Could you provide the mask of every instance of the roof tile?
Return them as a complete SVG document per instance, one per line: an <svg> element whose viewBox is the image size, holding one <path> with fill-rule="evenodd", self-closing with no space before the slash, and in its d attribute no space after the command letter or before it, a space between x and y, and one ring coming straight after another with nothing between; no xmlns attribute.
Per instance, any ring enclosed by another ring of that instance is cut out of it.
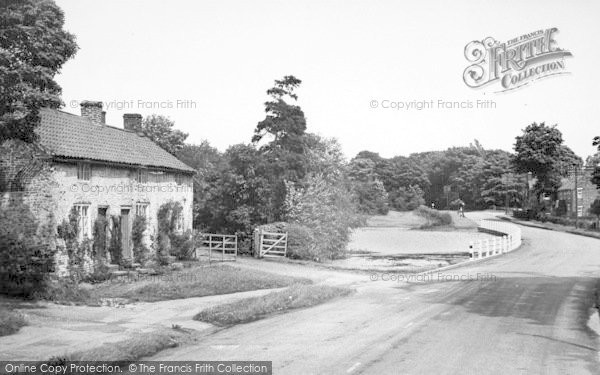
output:
<svg viewBox="0 0 600 375"><path fill-rule="evenodd" d="M92 122L90 119L53 109L44 108L40 110L41 123L37 130L41 145L47 149L55 156L120 163L141 166L165 168L191 172L194 170L163 149L148 138L124 129Z"/></svg>

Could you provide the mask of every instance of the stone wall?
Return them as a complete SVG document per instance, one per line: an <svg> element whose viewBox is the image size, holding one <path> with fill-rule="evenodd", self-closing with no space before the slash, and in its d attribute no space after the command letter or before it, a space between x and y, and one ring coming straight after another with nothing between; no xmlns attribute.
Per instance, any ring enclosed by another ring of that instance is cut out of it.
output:
<svg viewBox="0 0 600 375"><path fill-rule="evenodd" d="M52 163L46 154L40 148L19 140L9 140L0 145L0 210L2 210L4 219L10 222L0 223L4 226L13 226L19 228L24 235L33 235L36 243L46 244L55 249L54 234L54 229L56 225L56 203L55 199L59 190L59 184L54 180Z"/></svg>
<svg viewBox="0 0 600 375"><path fill-rule="evenodd" d="M145 238L146 246L150 248L157 232L157 213L161 205L170 201L179 201L183 207L183 230L191 230L193 215L193 188L191 177L184 175L181 185L177 185L175 173L152 171L148 172L147 183L136 183L138 169L102 164L91 164L91 180L80 180L77 176L77 163L60 162L55 164L54 177L60 183L56 214L59 221L68 217L70 211L74 205L79 204L89 205L90 219L89 227L91 232L94 223L99 214L99 209L106 210L106 217L120 216L123 209L129 209L130 228L132 227L137 205L142 204L146 205L147 230Z"/></svg>

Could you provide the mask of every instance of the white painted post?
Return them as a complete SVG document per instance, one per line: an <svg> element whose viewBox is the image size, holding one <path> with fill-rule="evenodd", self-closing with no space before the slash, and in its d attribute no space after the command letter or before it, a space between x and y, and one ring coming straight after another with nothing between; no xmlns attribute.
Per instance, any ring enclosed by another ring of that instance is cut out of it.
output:
<svg viewBox="0 0 600 375"><path fill-rule="evenodd" d="M470 259L471 261L474 260L474 243L471 241L469 244Z"/></svg>
<svg viewBox="0 0 600 375"><path fill-rule="evenodd" d="M508 238L505 234L502 239L503 245L503 253L508 252Z"/></svg>
<svg viewBox="0 0 600 375"><path fill-rule="evenodd" d="M478 257L480 260L483 256L482 255L482 242L483 241L479 240L476 242L478 254Z"/></svg>

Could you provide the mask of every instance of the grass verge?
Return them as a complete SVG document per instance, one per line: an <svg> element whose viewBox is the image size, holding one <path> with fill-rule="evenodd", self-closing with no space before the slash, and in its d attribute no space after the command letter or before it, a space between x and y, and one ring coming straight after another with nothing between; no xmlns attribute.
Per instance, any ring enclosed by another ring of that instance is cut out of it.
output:
<svg viewBox="0 0 600 375"><path fill-rule="evenodd" d="M66 280L53 281L44 292L37 295L36 298L62 304L69 304L98 306L102 304L102 300L118 300L119 304L129 302L153 302L167 300L225 294L263 289L281 288L289 286L295 283L308 284L312 281L308 279L283 276L255 270L243 269L227 265L205 266L196 265L179 271L169 271L160 275L141 275L109 280L96 284L79 284Z"/></svg>
<svg viewBox="0 0 600 375"><path fill-rule="evenodd" d="M27 325L27 323L21 314L17 312L11 310L5 307L0 307L0 336L5 336L13 334L19 331L21 327Z"/></svg>
<svg viewBox="0 0 600 375"><path fill-rule="evenodd" d="M184 270L156 276L141 277L135 280L109 281L96 285L90 290L92 298L96 299L105 298L124 298L130 301L138 301L151 302L165 300L226 294L262 289L281 288L297 283L307 284L312 282L308 279L288 277L259 271L239 268L226 265L216 266L198 266Z"/></svg>
<svg viewBox="0 0 600 375"><path fill-rule="evenodd" d="M104 344L96 348L84 351L71 353L64 356L56 356L49 359L49 362L56 363L60 363L68 361L106 361L125 362L137 360L141 358L153 355L165 349L175 347L189 338L190 334L184 331L177 329L164 329L151 332L141 333L131 338L117 342Z"/></svg>
<svg viewBox="0 0 600 375"><path fill-rule="evenodd" d="M426 219L427 223L420 226L420 229L425 229L433 227L448 226L454 223L452 217L449 212L444 212L433 209L428 208L424 206L419 206L414 212L418 215Z"/></svg>
<svg viewBox="0 0 600 375"><path fill-rule="evenodd" d="M283 312L289 310L313 306L319 304L337 297L349 295L353 290L347 288L318 285L308 285L296 284L282 291L273 292L260 297L253 297L240 300L232 303L221 305L206 309L197 314L193 319L197 320L223 326L249 322L261 319L269 315Z"/></svg>

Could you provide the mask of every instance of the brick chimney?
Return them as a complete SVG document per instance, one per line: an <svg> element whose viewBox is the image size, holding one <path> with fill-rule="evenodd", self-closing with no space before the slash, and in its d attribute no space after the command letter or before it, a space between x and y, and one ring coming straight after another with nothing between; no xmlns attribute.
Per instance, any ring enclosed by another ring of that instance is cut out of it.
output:
<svg viewBox="0 0 600 375"><path fill-rule="evenodd" d="M101 122L102 124L106 124L106 111L102 111L101 116Z"/></svg>
<svg viewBox="0 0 600 375"><path fill-rule="evenodd" d="M81 111L81 116L88 118L94 122L99 123L103 123L102 108L104 104L100 101L87 101L87 100L80 103Z"/></svg>
<svg viewBox="0 0 600 375"><path fill-rule="evenodd" d="M139 114L124 114L123 117L124 122L123 122L125 130L136 131L140 129L141 129L142 120L142 116Z"/></svg>

